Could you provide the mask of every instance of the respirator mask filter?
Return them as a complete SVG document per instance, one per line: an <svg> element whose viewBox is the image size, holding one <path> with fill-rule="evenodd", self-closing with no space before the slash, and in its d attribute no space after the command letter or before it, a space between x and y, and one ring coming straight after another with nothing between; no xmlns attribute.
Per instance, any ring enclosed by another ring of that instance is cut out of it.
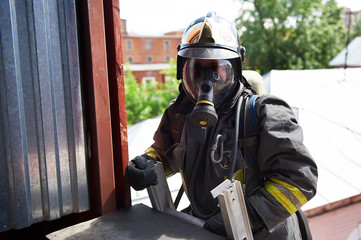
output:
<svg viewBox="0 0 361 240"><path fill-rule="evenodd" d="M193 110L190 117L191 122L197 126L204 127L214 126L218 122L218 117L216 111L217 106L223 103L235 82L235 73L231 61L222 59L187 59L183 68L183 86L187 95L196 105Z"/></svg>

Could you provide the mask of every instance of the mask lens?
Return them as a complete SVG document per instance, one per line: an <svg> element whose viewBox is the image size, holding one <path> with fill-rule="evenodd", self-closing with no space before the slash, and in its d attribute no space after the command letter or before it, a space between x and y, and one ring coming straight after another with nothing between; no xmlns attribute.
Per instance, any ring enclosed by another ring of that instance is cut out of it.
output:
<svg viewBox="0 0 361 240"><path fill-rule="evenodd" d="M213 85L213 94L215 97L215 104L219 103L226 94L234 82L234 71L231 62L227 60L191 59L188 59L185 64L183 70L183 81L185 89L190 97L196 102L197 98L201 84L204 81L208 82Z"/></svg>

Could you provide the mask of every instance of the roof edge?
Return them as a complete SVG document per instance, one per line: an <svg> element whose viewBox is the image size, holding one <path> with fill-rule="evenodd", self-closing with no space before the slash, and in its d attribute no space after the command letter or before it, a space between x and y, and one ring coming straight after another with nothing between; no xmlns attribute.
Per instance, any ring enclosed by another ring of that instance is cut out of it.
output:
<svg viewBox="0 0 361 240"><path fill-rule="evenodd" d="M361 194L360 194L347 198L334 202L329 203L312 209L306 210L304 212L308 219L309 218L315 217L335 210L342 208L361 202Z"/></svg>

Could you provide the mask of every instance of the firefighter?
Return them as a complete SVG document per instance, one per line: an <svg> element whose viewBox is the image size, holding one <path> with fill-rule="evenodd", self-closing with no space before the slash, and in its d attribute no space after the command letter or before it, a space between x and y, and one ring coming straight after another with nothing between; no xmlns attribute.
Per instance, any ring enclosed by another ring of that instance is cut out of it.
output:
<svg viewBox="0 0 361 240"><path fill-rule="evenodd" d="M304 218L298 218L296 212L315 195L317 182L317 166L303 143L302 129L298 124L293 111L286 102L277 97L265 94L258 97L254 106L258 130L250 126L249 99L255 92L243 76L241 66L245 56L245 49L241 44L236 28L228 21L211 11L205 17L201 17L192 22L185 30L178 48L177 65L177 78L181 80L178 97L168 106L163 115L159 126L154 135L154 143L143 155L138 156L129 163L126 170L126 176L129 183L136 191L157 184L157 177L152 168L155 161L162 161L167 176L180 172L183 182L183 187L190 201L190 209L189 213L205 221L204 228L220 235L227 236L217 200L209 192L227 178L240 180L245 189L245 199L254 239L300 239L305 225Z"/></svg>

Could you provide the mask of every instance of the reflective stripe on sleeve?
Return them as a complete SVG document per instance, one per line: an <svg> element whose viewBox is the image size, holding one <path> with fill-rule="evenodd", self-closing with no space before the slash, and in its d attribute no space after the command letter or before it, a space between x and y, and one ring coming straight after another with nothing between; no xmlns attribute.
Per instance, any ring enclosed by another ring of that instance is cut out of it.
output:
<svg viewBox="0 0 361 240"><path fill-rule="evenodd" d="M175 173L168 167L167 167L163 160L154 148L150 147L145 151L145 154L154 159L163 163L163 166L165 174L167 177L171 176Z"/></svg>
<svg viewBox="0 0 361 240"><path fill-rule="evenodd" d="M303 205L308 201L307 199L304 195L298 188L287 183L273 178L271 178L271 182L272 181L278 184L287 188L298 200L301 204L302 205Z"/></svg>
<svg viewBox="0 0 361 240"><path fill-rule="evenodd" d="M295 213L299 208L307 202L307 199L303 194L298 188L287 183L273 178L271 178L269 182L266 183L265 187L266 191L270 193L287 211L291 214Z"/></svg>
<svg viewBox="0 0 361 240"><path fill-rule="evenodd" d="M151 147L149 147L145 152L145 154L156 160L158 160L162 162L163 162L163 161L155 149Z"/></svg>

